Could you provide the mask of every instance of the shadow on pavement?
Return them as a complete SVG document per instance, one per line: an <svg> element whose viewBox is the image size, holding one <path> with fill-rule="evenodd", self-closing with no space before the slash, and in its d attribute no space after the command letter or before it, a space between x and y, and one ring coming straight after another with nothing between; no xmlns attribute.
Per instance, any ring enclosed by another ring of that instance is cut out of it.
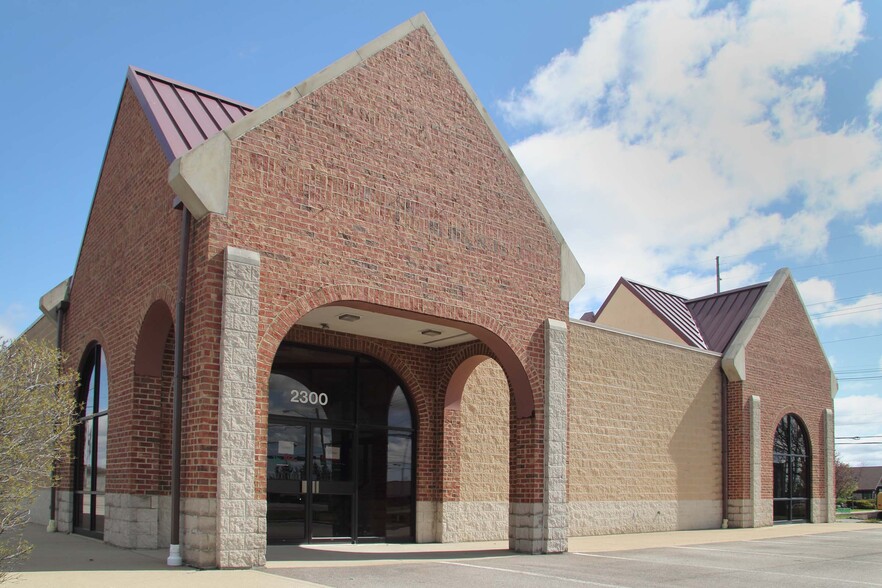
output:
<svg viewBox="0 0 882 588"><path fill-rule="evenodd" d="M30 524L23 531L23 538L34 546L30 554L13 568L12 572L96 571L155 570L166 570L173 569L166 566L167 549L145 550L124 549L106 544L101 541L78 535L62 533L48 533L42 525Z"/></svg>

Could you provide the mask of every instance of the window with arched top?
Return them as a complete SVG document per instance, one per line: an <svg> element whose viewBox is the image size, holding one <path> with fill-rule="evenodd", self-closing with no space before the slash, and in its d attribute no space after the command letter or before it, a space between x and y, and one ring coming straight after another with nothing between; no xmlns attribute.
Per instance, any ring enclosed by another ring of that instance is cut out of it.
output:
<svg viewBox="0 0 882 588"><path fill-rule="evenodd" d="M774 481L774 522L804 522L809 520L810 504L810 447L808 434L800 419L794 414L788 414L780 422L775 433L773 455Z"/></svg>
<svg viewBox="0 0 882 588"><path fill-rule="evenodd" d="M106 472L107 458L108 381L106 359L100 345L95 345L86 355L81 373L81 386L79 396L80 411L75 434L76 449L74 471L74 530L79 533L101 537L104 530Z"/></svg>

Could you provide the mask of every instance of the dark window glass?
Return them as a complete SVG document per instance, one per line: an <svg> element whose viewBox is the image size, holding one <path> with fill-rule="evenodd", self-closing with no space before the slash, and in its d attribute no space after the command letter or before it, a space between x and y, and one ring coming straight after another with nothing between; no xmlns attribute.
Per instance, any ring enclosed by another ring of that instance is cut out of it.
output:
<svg viewBox="0 0 882 588"><path fill-rule="evenodd" d="M326 539L407 541L414 539L414 435L410 403L401 382L390 368L365 356L300 347L283 344L274 362L269 382L269 423L267 453L267 536L269 542L297 542Z"/></svg>
<svg viewBox="0 0 882 588"><path fill-rule="evenodd" d="M388 425L391 427L412 428L412 422L409 402L400 386L397 386L389 403L388 416Z"/></svg>
<svg viewBox="0 0 882 588"><path fill-rule="evenodd" d="M352 421L354 417L355 391L355 358L347 355L283 345L274 361L270 383L270 413L284 416L337 421Z"/></svg>
<svg viewBox="0 0 882 588"><path fill-rule="evenodd" d="M107 443L109 388L109 381L106 359L101 347L96 345L88 353L80 380L86 383L81 390L79 398L81 403L79 423L76 428L75 491L75 501L74 526L76 531L101 537L104 527L104 515L107 468Z"/></svg>
<svg viewBox="0 0 882 588"><path fill-rule="evenodd" d="M773 454L774 514L774 521L784 521L807 520L808 516L810 489L810 473L809 440L804 427L796 415L790 414L783 418L776 429Z"/></svg>

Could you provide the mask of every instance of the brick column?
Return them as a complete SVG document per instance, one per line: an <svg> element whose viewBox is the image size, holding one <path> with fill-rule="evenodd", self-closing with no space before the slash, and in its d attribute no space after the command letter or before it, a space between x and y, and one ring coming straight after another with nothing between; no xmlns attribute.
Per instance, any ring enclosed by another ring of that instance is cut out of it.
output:
<svg viewBox="0 0 882 588"><path fill-rule="evenodd" d="M543 452L543 502L511 502L510 507L510 548L518 552L535 554L567 552L568 546L568 518L566 489L567 445L567 368L568 352L566 323L548 318L545 329L545 388Z"/></svg>
<svg viewBox="0 0 882 588"><path fill-rule="evenodd" d="M265 564L266 532L265 523L266 501L254 499L255 430L257 371L257 343L259 304L260 258L258 253L227 246L225 255L220 370L218 452L217 547L217 565L222 568L243 568Z"/></svg>
<svg viewBox="0 0 882 588"><path fill-rule="evenodd" d="M749 398L750 428L750 499L752 507L749 527L765 526L771 524L771 520L764 522L765 512L764 503L762 497L762 456L761 447L762 443L761 430L761 416L760 397L753 395ZM771 517L771 508L769 508L769 513Z"/></svg>

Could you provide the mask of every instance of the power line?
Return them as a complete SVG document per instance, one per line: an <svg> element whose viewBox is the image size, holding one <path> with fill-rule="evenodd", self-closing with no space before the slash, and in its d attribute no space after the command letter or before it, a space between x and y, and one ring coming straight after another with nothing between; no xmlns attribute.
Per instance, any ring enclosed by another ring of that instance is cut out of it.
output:
<svg viewBox="0 0 882 588"><path fill-rule="evenodd" d="M828 274L820 276L814 276L820 278L825 278L862 273L873 271L882 270L882 266L879 267L867 268L866 269L850 271L851 272L844 272L833 274Z"/></svg>
<svg viewBox="0 0 882 588"><path fill-rule="evenodd" d="M836 437L833 439L838 440L842 439L845 440L857 440L869 438L882 438L882 435L867 435L863 436L859 436L841 437Z"/></svg>
<svg viewBox="0 0 882 588"><path fill-rule="evenodd" d="M867 305L857 306L850 308L843 309L824 312L813 314L808 316L816 319L835 318L839 316L844 316L882 310L882 303L873 303Z"/></svg>
<svg viewBox="0 0 882 588"><path fill-rule="evenodd" d="M866 294L848 297L841 298L828 301L817 302L804 305L807 307L826 304L830 304L844 301L857 299L864 298L869 296L882 294L882 292L872 292Z"/></svg>
<svg viewBox="0 0 882 588"><path fill-rule="evenodd" d="M805 269L824 266L847 262L864 260L873 258L877 258L882 257L882 254L876 254L867 256L843 259L827 262L809 265L800 266L796 266L789 268L792 270L801 269Z"/></svg>
<svg viewBox="0 0 882 588"><path fill-rule="evenodd" d="M856 442L842 443L838 443L836 444L842 446L857 445L882 445L882 441L872 441L870 442Z"/></svg>
<svg viewBox="0 0 882 588"><path fill-rule="evenodd" d="M848 341L879 337L882 336L882 333L876 334L856 337L839 339L833 340L822 341L821 344L834 343Z"/></svg>
<svg viewBox="0 0 882 588"><path fill-rule="evenodd" d="M854 377L836 378L840 381L859 381L878 380L882 380L882 375L874 376Z"/></svg>

